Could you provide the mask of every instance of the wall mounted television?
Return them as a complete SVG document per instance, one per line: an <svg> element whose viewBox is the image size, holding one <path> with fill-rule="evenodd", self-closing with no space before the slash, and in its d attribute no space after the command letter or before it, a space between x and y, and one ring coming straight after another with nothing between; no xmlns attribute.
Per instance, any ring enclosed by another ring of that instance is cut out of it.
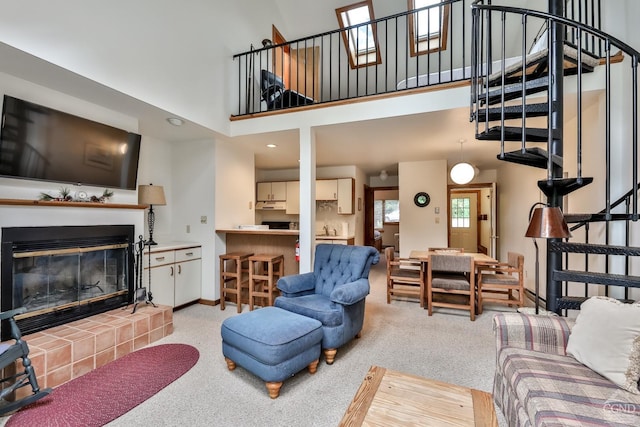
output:
<svg viewBox="0 0 640 427"><path fill-rule="evenodd" d="M5 177L47 181L134 190L136 186L141 137L140 135L12 97L4 94L0 138L0 176Z"/></svg>

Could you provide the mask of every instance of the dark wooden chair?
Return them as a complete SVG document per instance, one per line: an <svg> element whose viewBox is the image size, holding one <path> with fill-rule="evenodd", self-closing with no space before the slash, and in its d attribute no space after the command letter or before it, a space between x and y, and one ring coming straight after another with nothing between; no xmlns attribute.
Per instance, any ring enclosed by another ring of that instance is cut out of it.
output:
<svg viewBox="0 0 640 427"><path fill-rule="evenodd" d="M424 270L422 266L422 262L418 260L402 258L395 258L394 247L386 247L385 253L387 272L387 303L390 304L392 297L398 295L418 298L420 303L420 307L424 307Z"/></svg>
<svg viewBox="0 0 640 427"><path fill-rule="evenodd" d="M458 255L433 254L429 256L426 293L428 313L431 317L434 307L439 307L461 309L470 311L470 320L475 321L475 264L472 256ZM434 295L438 295L439 299L434 299Z"/></svg>
<svg viewBox="0 0 640 427"><path fill-rule="evenodd" d="M508 259L506 263L501 263L489 265L484 265L477 268L478 280L477 288L478 308L478 314L482 314L484 302L488 302L520 307L524 307L524 255L513 252L507 252ZM513 295L515 290L517 293L517 297Z"/></svg>

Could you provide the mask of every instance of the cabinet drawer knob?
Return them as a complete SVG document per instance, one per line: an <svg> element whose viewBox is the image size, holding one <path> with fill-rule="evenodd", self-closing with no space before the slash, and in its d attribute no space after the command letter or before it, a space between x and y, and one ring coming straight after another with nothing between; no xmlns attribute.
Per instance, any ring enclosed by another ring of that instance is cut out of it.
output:
<svg viewBox="0 0 640 427"><path fill-rule="evenodd" d="M155 260L158 261L164 261L165 259L164 255L163 257L155 257Z"/></svg>
<svg viewBox="0 0 640 427"><path fill-rule="evenodd" d="M172 265L170 268L170 276L174 276L174 268Z"/></svg>
<svg viewBox="0 0 640 427"><path fill-rule="evenodd" d="M193 252L188 252L184 254L187 256L193 256Z"/></svg>
<svg viewBox="0 0 640 427"><path fill-rule="evenodd" d="M181 265L178 265L178 274L181 274Z"/></svg>

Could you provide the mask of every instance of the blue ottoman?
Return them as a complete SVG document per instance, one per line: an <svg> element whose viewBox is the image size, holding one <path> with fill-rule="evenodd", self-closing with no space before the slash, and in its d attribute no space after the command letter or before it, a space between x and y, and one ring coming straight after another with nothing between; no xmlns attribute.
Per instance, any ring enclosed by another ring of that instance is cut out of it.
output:
<svg viewBox="0 0 640 427"><path fill-rule="evenodd" d="M278 397L282 382L307 366L311 375L316 372L321 350L321 344L323 336L322 325L320 321L313 319L275 307L267 307L241 314L224 320L221 327L223 353L229 370L235 370L236 363L265 381L270 396L273 400Z"/></svg>

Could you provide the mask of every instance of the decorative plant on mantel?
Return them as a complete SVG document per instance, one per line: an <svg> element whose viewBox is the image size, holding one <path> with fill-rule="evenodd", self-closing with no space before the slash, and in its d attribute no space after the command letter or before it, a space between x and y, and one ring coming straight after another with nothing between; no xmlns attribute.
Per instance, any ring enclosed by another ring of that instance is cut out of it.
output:
<svg viewBox="0 0 640 427"><path fill-rule="evenodd" d="M59 191L59 196L54 196L44 192L40 192L39 200L44 201L56 201L79 202L85 202L104 203L113 196L113 191L106 189L103 192L101 196L91 195L89 197L85 191L79 191L72 195L70 190L63 186Z"/></svg>

